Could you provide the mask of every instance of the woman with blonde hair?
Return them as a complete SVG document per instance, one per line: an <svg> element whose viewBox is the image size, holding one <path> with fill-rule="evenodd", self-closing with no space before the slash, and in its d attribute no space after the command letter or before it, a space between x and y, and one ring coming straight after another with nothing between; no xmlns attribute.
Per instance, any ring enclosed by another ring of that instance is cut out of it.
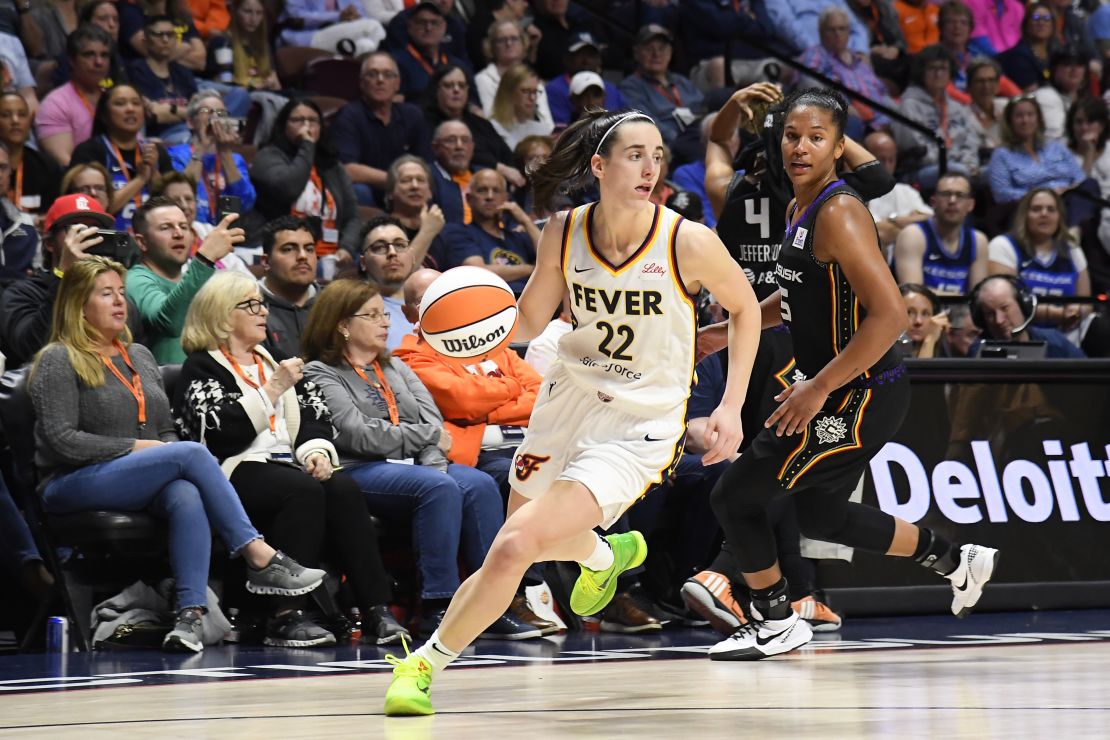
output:
<svg viewBox="0 0 1110 740"><path fill-rule="evenodd" d="M1091 296L1091 285L1087 260L1082 249L1072 238L1067 227L1064 200L1053 188L1039 187L1031 190L1022 197L1017 206L1010 231L991 240L988 245L990 275L1004 274L1019 277L1036 296ZM1036 307L1035 321L1038 326L1053 326L1065 332L1073 331L1091 311L1091 306L1083 304L1050 304L1044 301ZM1078 345L1082 339L1078 335L1072 338Z"/></svg>
<svg viewBox="0 0 1110 740"><path fill-rule="evenodd" d="M475 84L483 110L488 117L491 113L495 97L503 74L516 65L528 62L534 55L528 36L515 20L499 20L490 25L488 34L482 43L482 50L489 64L474 76ZM553 122L544 85L538 87L537 104L537 111L540 121Z"/></svg>
<svg viewBox="0 0 1110 740"><path fill-rule="evenodd" d="M554 125L550 119L545 120L541 119L538 101L544 86L532 68L519 63L505 72L502 76L490 110L491 123L510 149L514 149L519 142L529 135L546 135L552 132Z"/></svg>
<svg viewBox="0 0 1110 740"><path fill-rule="evenodd" d="M182 436L205 445L216 457L248 514L266 524L265 535L302 562L319 562L326 543L333 552L329 558L347 578L356 604L364 615L367 639L373 644L397 643L406 633L389 612L390 586L377 546L377 538L359 488L349 477L333 474L338 463L327 406L314 384L303 379L303 360L295 358L278 361L260 345L266 338L267 309L255 280L239 272L220 272L199 290L190 306L183 329L182 344L187 354L174 403L177 427ZM301 648L335 643L334 635L312 622L294 603L284 602L267 620L265 645Z"/></svg>
<svg viewBox="0 0 1110 740"><path fill-rule="evenodd" d="M35 410L36 464L43 478L43 504L50 513L62 514L95 509L144 511L168 520L170 560L176 582L177 610L175 626L162 643L165 650L200 652L204 643L202 617L207 608L206 590L213 528L232 556L241 555L247 563L247 591L287 596L307 593L321 584L325 572L306 568L266 543L251 523L213 456L202 445L178 441L158 365L147 348L131 343L124 292L124 267L101 256L77 261L65 271L56 298L50 342L36 355L28 387Z"/></svg>

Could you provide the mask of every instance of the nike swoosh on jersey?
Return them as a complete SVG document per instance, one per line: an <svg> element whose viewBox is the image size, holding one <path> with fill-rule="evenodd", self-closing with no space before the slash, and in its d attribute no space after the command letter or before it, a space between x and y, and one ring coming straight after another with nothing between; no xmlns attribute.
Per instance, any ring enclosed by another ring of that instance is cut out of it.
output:
<svg viewBox="0 0 1110 740"><path fill-rule="evenodd" d="M582 268L576 266L573 268L575 273L580 273L588 271L595 269L594 267Z"/></svg>
<svg viewBox="0 0 1110 740"><path fill-rule="evenodd" d="M665 438L653 438L649 436L651 435L645 435L644 437L644 441L649 442L664 441L667 439Z"/></svg>

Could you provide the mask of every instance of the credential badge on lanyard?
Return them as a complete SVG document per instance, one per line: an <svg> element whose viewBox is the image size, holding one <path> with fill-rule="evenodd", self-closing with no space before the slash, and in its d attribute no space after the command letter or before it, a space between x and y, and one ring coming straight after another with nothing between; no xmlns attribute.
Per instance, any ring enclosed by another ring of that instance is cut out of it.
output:
<svg viewBox="0 0 1110 740"><path fill-rule="evenodd" d="M800 227L797 228L795 236L792 242L792 246L800 249L804 248L805 241L807 236L807 229Z"/></svg>

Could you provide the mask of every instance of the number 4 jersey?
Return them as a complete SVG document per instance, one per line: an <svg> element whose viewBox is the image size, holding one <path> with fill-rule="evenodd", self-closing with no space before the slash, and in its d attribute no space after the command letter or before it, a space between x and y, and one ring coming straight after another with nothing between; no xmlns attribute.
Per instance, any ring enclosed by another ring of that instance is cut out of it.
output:
<svg viewBox="0 0 1110 740"><path fill-rule="evenodd" d="M575 384L601 401L633 415L652 417L684 404L689 396L693 374L696 331L696 315L693 297L687 293L677 265L676 238L683 217L664 207L656 206L649 233L637 250L621 264L615 266L596 250L593 232L596 203L569 211L562 236L562 267L570 294L573 330L559 340L559 362Z"/></svg>

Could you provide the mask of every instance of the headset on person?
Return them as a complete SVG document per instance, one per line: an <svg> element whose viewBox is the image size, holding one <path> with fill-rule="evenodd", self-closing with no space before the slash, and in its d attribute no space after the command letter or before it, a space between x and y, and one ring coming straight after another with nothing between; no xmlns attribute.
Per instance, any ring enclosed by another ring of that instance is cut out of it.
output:
<svg viewBox="0 0 1110 740"><path fill-rule="evenodd" d="M1012 275L996 274L987 277L978 282L972 289L969 295L970 315L973 323L977 328L986 331L988 327L984 313L979 301L979 295L984 285L993 280L1002 280L1008 282L1014 290L1015 295L1024 320L1020 325L1012 329L1012 334L1016 335L1023 331L1033 321L1038 303L1037 296L1032 292L1021 278Z"/></svg>

